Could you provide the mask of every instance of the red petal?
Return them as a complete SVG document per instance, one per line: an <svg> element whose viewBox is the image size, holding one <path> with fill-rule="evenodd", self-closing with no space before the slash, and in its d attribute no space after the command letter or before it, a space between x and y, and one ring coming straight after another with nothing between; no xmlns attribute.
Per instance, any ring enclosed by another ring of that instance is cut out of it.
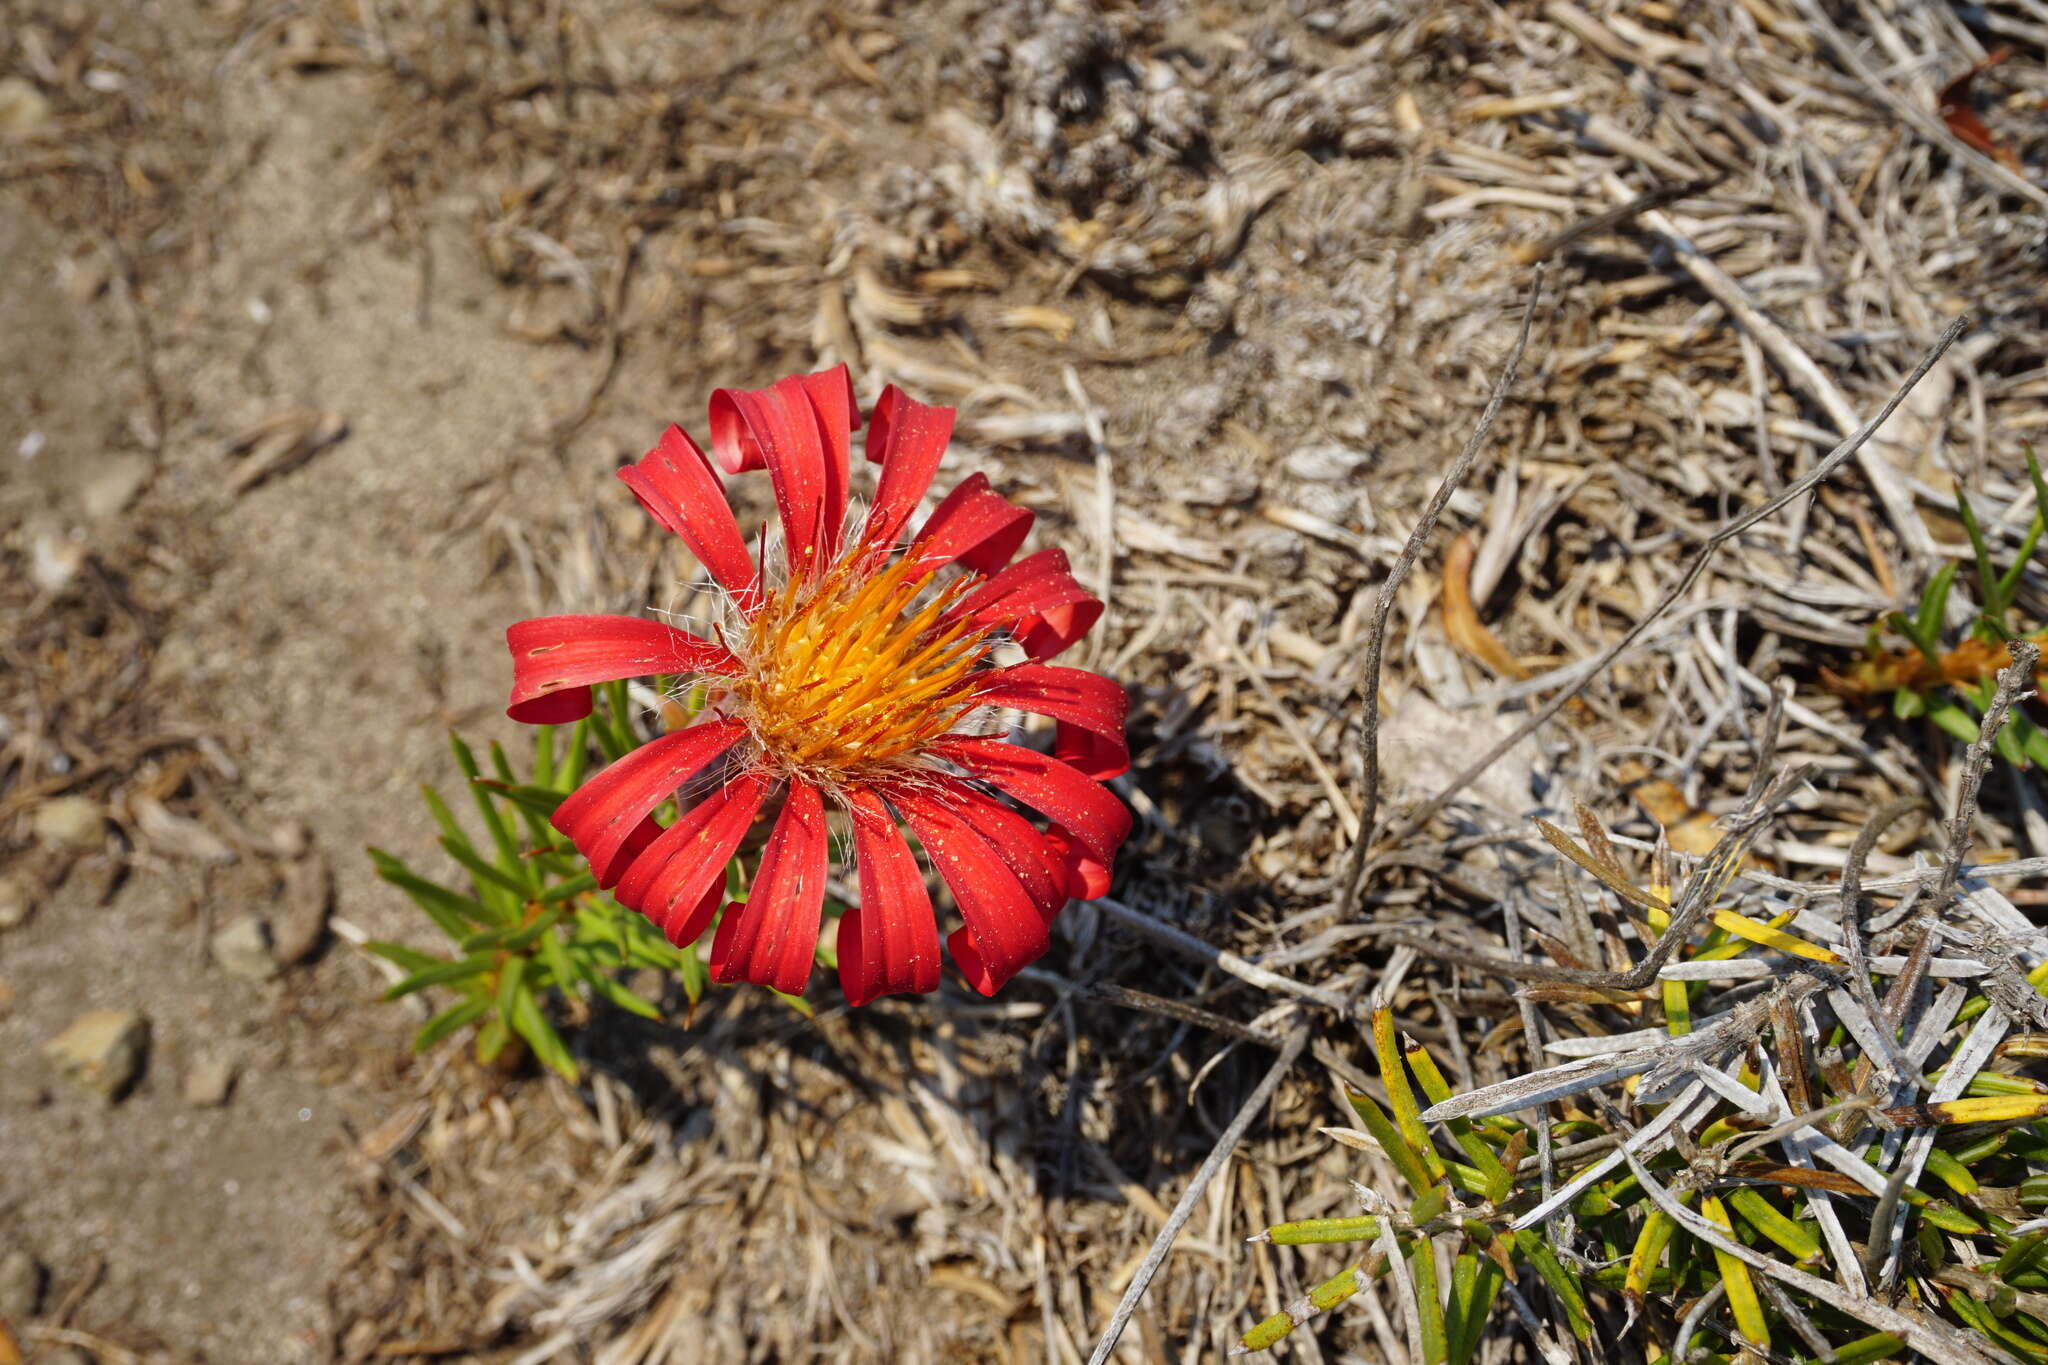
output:
<svg viewBox="0 0 2048 1365"><path fill-rule="evenodd" d="M890 799L900 809L958 903L966 928L948 938L954 957L976 990L990 995L1020 969L1042 955L1050 945L1045 916L998 852L946 802L917 789L891 790Z"/></svg>
<svg viewBox="0 0 2048 1365"><path fill-rule="evenodd" d="M886 994L936 991L940 978L939 944L934 913L921 871L888 810L871 792L857 791L849 796L861 903L842 918L837 936L842 988L850 1004L860 1006Z"/></svg>
<svg viewBox="0 0 2048 1365"><path fill-rule="evenodd" d="M1106 779L1119 775L1130 767L1124 729L1129 700L1120 685L1098 674L1063 666L1029 663L993 671L976 695L983 704L1002 705L1052 717L1060 722L1055 739L1055 754L1089 778Z"/></svg>
<svg viewBox="0 0 2048 1365"><path fill-rule="evenodd" d="M1064 863L1048 853L1043 836L1028 820L980 792L954 782L947 782L955 812L999 855L1038 908L1048 926L1068 901Z"/></svg>
<svg viewBox="0 0 2048 1365"><path fill-rule="evenodd" d="M957 413L953 408L924 405L908 398L893 384L884 390L871 415L866 457L881 466L875 497L861 530L861 544L891 548L932 481L948 444Z"/></svg>
<svg viewBox="0 0 2048 1365"><path fill-rule="evenodd" d="M955 488L941 501L916 535L910 552L923 566L935 568L954 561L975 572L992 574L1007 564L1028 533L1035 514L1013 504L992 489L986 476L977 471Z"/></svg>
<svg viewBox="0 0 2048 1365"><path fill-rule="evenodd" d="M1075 899L1092 900L1107 894L1112 884L1112 869L1110 864L1089 854L1069 830L1055 824L1048 827L1044 837L1049 850L1061 860L1068 879L1068 895Z"/></svg>
<svg viewBox="0 0 2048 1365"><path fill-rule="evenodd" d="M670 425L658 445L635 464L619 469L618 474L654 518L684 541L707 570L747 610L758 598L758 572L717 478L702 450L679 427Z"/></svg>
<svg viewBox="0 0 2048 1365"><path fill-rule="evenodd" d="M1006 625L1035 660L1052 658L1083 637L1103 613L1103 606L1072 577L1065 551L1056 548L1040 551L1003 569L948 613L946 620L969 617L983 624Z"/></svg>
<svg viewBox="0 0 2048 1365"><path fill-rule="evenodd" d="M740 664L727 650L667 624L643 618L605 615L566 615L529 619L509 627L506 636L514 663L514 682L507 713L515 721L539 724L573 722L591 713L590 684L665 673L736 674Z"/></svg>
<svg viewBox="0 0 2048 1365"><path fill-rule="evenodd" d="M828 851L826 827L821 797L815 786L793 782L781 815L771 835L745 903L731 906L714 942L711 976L721 982L748 980L790 994L801 994L807 985L818 942Z"/></svg>
<svg viewBox="0 0 2048 1365"><path fill-rule="evenodd" d="M849 444L847 438L854 420L850 381L843 366L811 376L784 378L766 390L719 389L712 394L709 407L713 452L729 473L767 466L774 486L791 572L808 572L836 555L847 506Z"/></svg>
<svg viewBox="0 0 2048 1365"><path fill-rule="evenodd" d="M662 736L636 749L589 778L556 809L551 821L589 861L602 889L617 885L632 860L653 842L647 832L649 814L685 782L745 736L745 726L735 721L714 721Z"/></svg>
<svg viewBox="0 0 2048 1365"><path fill-rule="evenodd" d="M1106 788L1060 760L1019 745L989 738L955 737L936 745L933 753L960 766L1037 811L1072 834L1099 865L1109 866L1132 826L1129 809Z"/></svg>
<svg viewBox="0 0 2048 1365"><path fill-rule="evenodd" d="M613 894L620 903L648 917L678 947L697 940L722 899L728 866L770 791L771 783L760 774L745 773L686 812L629 865Z"/></svg>

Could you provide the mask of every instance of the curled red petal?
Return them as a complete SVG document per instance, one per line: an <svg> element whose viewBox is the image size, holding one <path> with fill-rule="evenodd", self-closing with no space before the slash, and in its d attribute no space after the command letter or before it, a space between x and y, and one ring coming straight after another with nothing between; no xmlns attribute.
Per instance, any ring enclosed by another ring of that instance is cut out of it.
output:
<svg viewBox="0 0 2048 1365"><path fill-rule="evenodd" d="M938 988L940 977L939 944L935 916L921 870L886 807L872 792L856 790L848 797L861 904L842 917L837 939L842 989L851 1005L860 1006L886 994L930 992Z"/></svg>
<svg viewBox="0 0 2048 1365"><path fill-rule="evenodd" d="M902 813L955 898L966 926L948 939L956 961L977 991L990 995L1024 966L1042 956L1049 945L1046 917L998 851L948 804L924 790L892 790L889 797Z"/></svg>
<svg viewBox="0 0 2048 1365"><path fill-rule="evenodd" d="M811 573L836 554L847 505L849 433L854 420L850 381L843 366L809 377L788 377L763 390L719 389L711 395L709 413L713 452L724 469L733 473L766 466L770 474L783 527L788 563L793 573ZM834 386L844 394L843 403L835 394Z"/></svg>
<svg viewBox="0 0 2048 1365"><path fill-rule="evenodd" d="M743 725L734 721L714 721L662 736L634 750L592 776L557 807L551 821L589 861L601 889L616 886L635 857L642 855L656 839L648 834L649 814L690 778L737 743L747 733Z"/></svg>
<svg viewBox="0 0 2048 1365"><path fill-rule="evenodd" d="M1072 832L1054 823L1046 831L1044 837L1048 848L1061 863L1067 876L1069 897L1081 900L1092 900L1107 894L1112 884L1112 865L1090 853Z"/></svg>
<svg viewBox="0 0 2048 1365"><path fill-rule="evenodd" d="M684 541L706 569L747 610L758 600L758 570L736 523L723 490L704 453L686 433L671 424L656 447L635 464L619 469L618 474L654 519Z"/></svg>
<svg viewBox="0 0 2048 1365"><path fill-rule="evenodd" d="M745 772L689 809L629 864L613 895L623 905L645 915L678 947L699 939L722 898L728 865L762 806L772 784L763 775Z"/></svg>
<svg viewBox="0 0 2048 1365"><path fill-rule="evenodd" d="M801 994L807 985L818 942L828 851L826 826L820 792L810 784L793 782L744 904L731 905L715 939L710 975L721 983L745 979L790 994Z"/></svg>
<svg viewBox="0 0 2048 1365"><path fill-rule="evenodd" d="M1059 723L1055 740L1055 755L1088 777L1100 780L1117 776L1130 767L1124 730L1129 701L1120 684L1087 670L1029 662L993 671L976 695L983 704L1006 706L1054 718Z"/></svg>
<svg viewBox="0 0 2048 1365"><path fill-rule="evenodd" d="M1049 925L1067 901L1067 878L1063 862L1048 851L1044 838L1025 817L961 783L943 780L954 812L994 850L1022 886Z"/></svg>
<svg viewBox="0 0 2048 1365"><path fill-rule="evenodd" d="M1065 551L1056 548L1039 551L1003 569L955 606L945 619L972 619L984 625L1006 625L1032 658L1042 661L1055 656L1082 638L1102 615L1104 606L1073 578Z"/></svg>
<svg viewBox="0 0 2048 1365"><path fill-rule="evenodd" d="M954 408L926 405L908 398L893 384L884 390L871 415L866 457L881 466L875 496L861 530L861 544L880 547L892 547L930 485L947 447L957 414Z"/></svg>
<svg viewBox="0 0 2048 1365"><path fill-rule="evenodd" d="M977 472L958 485L941 501L916 535L908 555L925 568L935 568L954 562L978 573L993 574L1007 564L1029 532L1035 514L1017 506L994 491L985 475Z"/></svg>
<svg viewBox="0 0 2048 1365"><path fill-rule="evenodd" d="M514 664L514 681L507 713L515 721L540 724L573 722L591 713L590 684L667 673L707 673L729 675L737 672L740 664L727 649L660 622L643 618L609 615L564 615L529 619L508 627L506 638Z"/></svg>
<svg viewBox="0 0 2048 1365"><path fill-rule="evenodd" d="M1108 789L1067 763L1020 745L988 737L951 737L934 746L933 752L1037 811L1072 834L1091 857L1104 868L1113 865L1117 851L1131 829L1131 812Z"/></svg>

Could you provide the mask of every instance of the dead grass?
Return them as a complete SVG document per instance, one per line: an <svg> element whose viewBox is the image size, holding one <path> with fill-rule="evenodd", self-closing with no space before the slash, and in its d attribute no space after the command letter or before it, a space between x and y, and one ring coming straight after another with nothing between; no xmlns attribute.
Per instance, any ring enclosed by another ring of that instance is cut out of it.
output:
<svg viewBox="0 0 2048 1365"><path fill-rule="evenodd" d="M452 223L501 284L502 328L575 380L507 437L524 478L478 485L446 532L541 604L591 610L672 600L694 572L636 529L600 472L723 385L830 361L963 409L956 452L1028 506L1111 603L1089 659L1132 687L1135 830L1110 910L1071 909L1050 960L993 1007L953 995L800 1025L740 997L674 1033L610 1019L589 1034L594 1085L481 1079L436 1061L391 1105L417 1132L368 1134L336 1296L333 1354L628 1363L717 1359L1082 1360L1185 1184L1271 1062L1269 1044L1307 1021L1313 1045L1208 1191L1136 1316L1121 1359L1203 1359L1337 1263L1247 1254L1239 1240L1270 1223L1348 1208L1347 1162L1312 1132L1334 1112L1325 1073L1369 1086L1355 1007L1372 991L1477 1084L1518 1069L1517 1005L1491 981L1372 936L1390 918L1498 951L1502 905L1550 875L1528 821L1583 796L1627 839L1665 823L1705 841L1752 785L1765 700L1787 693L1779 761L1816 766L1762 851L1783 878L1832 877L1870 813L1903 794L1949 808L1958 747L1928 730L1863 716L1817 683L1961 541L1950 480L1966 484L1997 544L2015 546L2033 509L2017 447L2042 421L2042 129L2039 7L1995 4L1975 31L1947 7L1718 0L1691 6L1307 4L1212 14L1172 2L1097 13L1025 0L958 0L923 8L650 6L613 0L419 7L336 1L216 14L217 77L179 74L202 114L207 79L357 83L375 130L335 173L321 260L370 242L414 265L421 322L438 308L436 240ZM137 93L95 101L90 46L53 18L11 55L55 95L58 121L7 147L0 178L115 264L130 293L144 436L178 419L177 386L155 377L152 327L172 314L176 246L240 164ZM1503 367L1538 258L1553 290L1469 487L1456 493L1387 619L1378 793L1361 793L1364 656L1377 592ZM1870 413L1956 314L1970 328L1845 474L1733 539L1669 609L1643 624L1714 529L1793 484ZM1979 815L1979 859L2048 852L2040 793L1995 773ZM1935 97L2001 37L2023 53L1976 78L1987 124L2022 169L1959 149ZM1304 1359L1406 1354L1389 1299L1295 1339ZM1563 689L1570 706L1446 801L1452 778ZM1193 1007L1231 1027L1153 1014L1098 982ZM1344 911L1346 858L1377 803L1356 907ZM1899 873L1923 825L1898 826L1869 871ZM1595 675L1582 666L1641 624L1636 642ZM567 494L522 498L538 472Z"/></svg>

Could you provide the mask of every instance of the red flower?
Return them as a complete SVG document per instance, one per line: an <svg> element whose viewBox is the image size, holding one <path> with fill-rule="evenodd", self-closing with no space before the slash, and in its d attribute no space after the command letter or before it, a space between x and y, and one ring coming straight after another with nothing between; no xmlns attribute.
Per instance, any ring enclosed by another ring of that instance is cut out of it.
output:
<svg viewBox="0 0 2048 1365"><path fill-rule="evenodd" d="M897 822L906 823L951 891L965 923L947 944L974 988L989 994L1047 950L1049 923L1069 898L1101 896L1131 816L1100 783L1127 770L1124 691L1105 677L1047 662L1081 638L1103 613L1054 548L1011 562L1033 519L974 474L941 500L912 536L904 534L944 452L956 414L885 389L870 418L867 457L880 468L872 503L847 544L851 433L860 424L845 366L751 391L717 390L709 402L712 450L727 473L768 469L784 536L787 572L767 580L753 559L704 452L678 427L621 476L656 520L683 539L721 588L732 618L715 643L658 621L618 616L559 616L524 621L507 630L515 672L509 715L529 723L573 722L592 711L591 684L659 673L692 675L712 687L699 723L651 741L590 778L553 817L621 903L647 916L678 946L699 939L721 903L727 867L758 816L776 812L747 900L728 905L713 942L711 976L802 992L817 943L835 813L849 834L861 901L837 931L842 987L855 1005L888 993L933 991L939 982L938 936L926 882ZM1005 741L998 707L1054 720L1053 755ZM650 813L680 793L685 812L664 830ZM1045 817L1042 832L1001 796ZM997 663L998 647L1022 661Z"/></svg>

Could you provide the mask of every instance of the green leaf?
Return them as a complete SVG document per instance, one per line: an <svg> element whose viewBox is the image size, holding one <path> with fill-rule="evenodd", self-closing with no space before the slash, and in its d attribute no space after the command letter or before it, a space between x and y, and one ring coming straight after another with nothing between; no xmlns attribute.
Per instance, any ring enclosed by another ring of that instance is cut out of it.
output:
<svg viewBox="0 0 2048 1365"><path fill-rule="evenodd" d="M566 794L581 785L591 745L591 726L589 717L577 721L571 732L564 761L554 774L553 787Z"/></svg>
<svg viewBox="0 0 2048 1365"><path fill-rule="evenodd" d="M591 973L588 979L597 993L614 1006L643 1018L659 1021L662 1017L658 1007L634 993L608 974L601 972Z"/></svg>
<svg viewBox="0 0 2048 1365"><path fill-rule="evenodd" d="M1424 1365L1445 1365L1449 1357L1448 1337L1442 1298L1439 1291L1436 1260L1430 1238L1418 1236L1410 1243L1408 1256L1418 1309L1423 1361Z"/></svg>
<svg viewBox="0 0 2048 1365"><path fill-rule="evenodd" d="M1909 687L1903 687L1894 692L1892 708L1893 714L1898 720L1908 720L1927 714L1930 702L1924 693Z"/></svg>
<svg viewBox="0 0 2048 1365"><path fill-rule="evenodd" d="M557 761L555 738L557 728L553 725L535 726L533 767L534 783L551 791Z"/></svg>
<svg viewBox="0 0 2048 1365"><path fill-rule="evenodd" d="M597 889L596 879L592 873L584 872L542 893L538 898L539 903L545 905L556 904Z"/></svg>
<svg viewBox="0 0 2048 1365"><path fill-rule="evenodd" d="M396 858L373 847L369 852L379 876L407 893L445 934L459 942L471 932L471 924L487 925L497 922L497 915L481 903L421 878Z"/></svg>
<svg viewBox="0 0 2048 1365"><path fill-rule="evenodd" d="M1957 508L1972 548L1979 585L1982 617L2001 637L2005 632L2008 601L2003 595L2002 580L1992 565L1990 551L1975 513L1959 482L1952 484Z"/></svg>
<svg viewBox="0 0 2048 1365"><path fill-rule="evenodd" d="M491 779L478 779L476 785L510 801L527 813L545 820L553 815L569 794L549 786L521 784ZM558 837L551 830L547 835L536 841L545 844L555 842Z"/></svg>
<svg viewBox="0 0 2048 1365"><path fill-rule="evenodd" d="M708 971L694 943L680 949L682 960L677 970L680 983L692 1009L700 1002L709 984Z"/></svg>
<svg viewBox="0 0 2048 1365"><path fill-rule="evenodd" d="M1347 1088L1346 1096L1353 1110L1371 1137L1383 1150L1414 1193L1420 1194L1434 1183L1421 1158L1408 1143L1393 1122L1370 1096Z"/></svg>
<svg viewBox="0 0 2048 1365"><path fill-rule="evenodd" d="M1923 591L1916 613L1906 632L1911 640L1931 662L1939 665L1939 647L1946 617L1947 603L1959 566L1951 561L1937 571Z"/></svg>
<svg viewBox="0 0 2048 1365"><path fill-rule="evenodd" d="M489 955L478 955L453 961L441 962L431 967L423 968L388 988L381 997L385 1001L395 1000L431 986L444 985L472 978L490 969L492 961Z"/></svg>
<svg viewBox="0 0 2048 1365"><path fill-rule="evenodd" d="M514 842L491 793L477 784L481 772L471 749L459 735L450 733L451 748L470 786L471 794L499 855L499 866L510 875L520 868L520 851Z"/></svg>
<svg viewBox="0 0 2048 1365"><path fill-rule="evenodd" d="M1429 1172L1432 1183L1444 1175L1443 1163L1421 1122L1396 1034L1391 1009L1379 1008L1372 1012L1371 1029L1375 1053L1381 1069L1381 1080L1388 1093L1393 1119L1401 1134Z"/></svg>
<svg viewBox="0 0 2048 1365"><path fill-rule="evenodd" d="M1773 1206L1761 1192L1753 1187L1739 1187L1729 1192L1726 1202L1732 1212L1770 1240L1791 1253L1803 1263L1816 1264L1822 1259L1822 1247L1816 1235L1804 1224L1795 1221Z"/></svg>
<svg viewBox="0 0 2048 1365"><path fill-rule="evenodd" d="M488 1065L496 1061L510 1041L512 1036L508 1025L502 1014L493 1014L479 1031L476 1042L477 1056L481 1063Z"/></svg>
<svg viewBox="0 0 2048 1365"><path fill-rule="evenodd" d="M510 1019L511 1026L530 1046L536 1058L573 1083L579 1079L579 1069L559 1033L541 1010L531 993L522 992L517 998Z"/></svg>
<svg viewBox="0 0 2048 1365"><path fill-rule="evenodd" d="M1967 742L1975 742L1979 736L1980 726L1977 720L1956 703L1944 701L1930 707L1928 717L1941 729L1955 738Z"/></svg>
<svg viewBox="0 0 2048 1365"><path fill-rule="evenodd" d="M1564 1306L1570 1330L1576 1339L1583 1341L1591 1339L1592 1325L1582 1288L1577 1278L1567 1273L1552 1248L1533 1230L1523 1230L1513 1234L1514 1245L1536 1270Z"/></svg>
<svg viewBox="0 0 2048 1365"><path fill-rule="evenodd" d="M471 841L437 790L430 785L423 785L421 789L422 795L436 824L445 838L468 848L472 848Z"/></svg>
<svg viewBox="0 0 2048 1365"><path fill-rule="evenodd" d="M476 878L479 892L490 886L509 897L512 903L510 907L500 907L495 920L501 922L530 898L531 888L516 880L499 868L483 860L474 850L461 847L444 838L441 845Z"/></svg>
<svg viewBox="0 0 2048 1365"><path fill-rule="evenodd" d="M479 996L464 1000L434 1015L416 1033L412 1046L415 1052L424 1052L455 1032L483 1017L492 1008L489 999Z"/></svg>
<svg viewBox="0 0 2048 1365"><path fill-rule="evenodd" d="M512 957L505 962L501 970L496 998L497 1014L509 1021L518 1000L524 996L530 997L530 992L525 990L525 974L528 963L524 957Z"/></svg>
<svg viewBox="0 0 2048 1365"><path fill-rule="evenodd" d="M364 944L364 950L392 962L410 972L428 969L445 963L449 960L404 945L386 941L372 941Z"/></svg>
<svg viewBox="0 0 2048 1365"><path fill-rule="evenodd" d="M1468 1251L1460 1255L1454 1263L1448 1326L1450 1365L1467 1365L1479 1345L1484 1326L1504 1280L1499 1267L1492 1261Z"/></svg>
<svg viewBox="0 0 2048 1365"><path fill-rule="evenodd" d="M502 927L472 936L461 944L463 951L473 953L489 950L499 950L516 953L523 952L558 922L566 912L566 908L557 906L523 925Z"/></svg>
<svg viewBox="0 0 2048 1365"><path fill-rule="evenodd" d="M1379 1220L1372 1217L1306 1220L1276 1225L1267 1230L1267 1239L1273 1245L1300 1245L1346 1243L1374 1240L1379 1236Z"/></svg>

